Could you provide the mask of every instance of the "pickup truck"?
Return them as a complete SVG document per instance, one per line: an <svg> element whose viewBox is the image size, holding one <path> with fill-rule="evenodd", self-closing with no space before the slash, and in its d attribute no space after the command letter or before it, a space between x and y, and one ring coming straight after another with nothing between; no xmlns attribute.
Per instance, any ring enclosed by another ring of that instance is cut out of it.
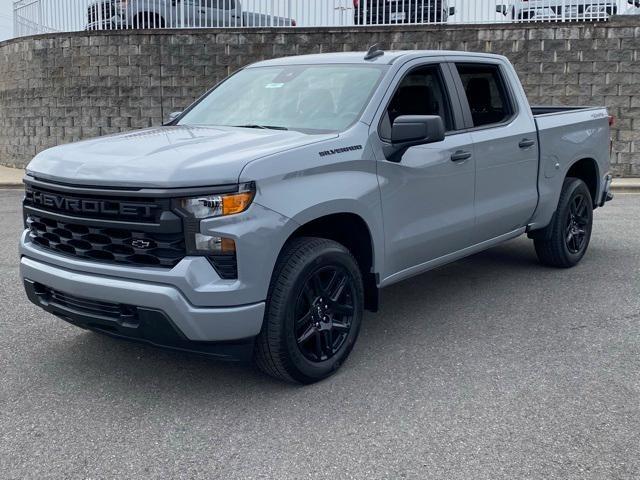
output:
<svg viewBox="0 0 640 480"><path fill-rule="evenodd" d="M343 364L356 342L365 310L377 311L380 289L527 233L543 265L564 268L575 266L586 253L592 232L593 210L610 199L610 118L605 108L530 107L513 66L503 56L441 51L383 51L373 48L369 52L310 55L263 61L237 71L163 126L58 146L40 153L29 164L25 175L24 230L20 243L21 273L29 299L41 308L79 327L113 336L233 360L253 360L264 372L285 380L307 384L327 378Z"/></svg>
<svg viewBox="0 0 640 480"><path fill-rule="evenodd" d="M258 12L245 11L240 0L98 0L89 4L87 11L87 30L138 29L183 28L249 27L260 26L296 26L296 20L274 15L269 15Z"/></svg>
<svg viewBox="0 0 640 480"><path fill-rule="evenodd" d="M455 15L456 9L449 0L398 0L394 1L384 0L353 0L354 12L354 21L355 25L395 24L402 23L421 24L446 23L450 16Z"/></svg>

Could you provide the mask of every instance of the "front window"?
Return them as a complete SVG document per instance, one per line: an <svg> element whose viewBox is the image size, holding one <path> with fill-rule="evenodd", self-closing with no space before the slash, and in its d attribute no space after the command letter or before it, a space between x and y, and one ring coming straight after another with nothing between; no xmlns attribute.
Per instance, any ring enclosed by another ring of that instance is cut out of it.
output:
<svg viewBox="0 0 640 480"><path fill-rule="evenodd" d="M226 126L296 130L306 133L326 133L343 131L358 120L381 79L386 67L365 65L324 65L318 66L299 65L293 66L254 67L243 70L225 81L188 112L180 121L180 125Z"/></svg>

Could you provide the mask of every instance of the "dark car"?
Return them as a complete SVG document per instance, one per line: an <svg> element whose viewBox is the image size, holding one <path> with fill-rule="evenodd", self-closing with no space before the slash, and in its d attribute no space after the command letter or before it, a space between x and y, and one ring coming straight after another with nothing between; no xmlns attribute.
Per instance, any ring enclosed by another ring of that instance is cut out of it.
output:
<svg viewBox="0 0 640 480"><path fill-rule="evenodd" d="M431 23L443 23L447 22L449 17L455 14L455 7L450 7L450 0L354 0L354 21L356 25L383 24L418 23L422 24Z"/></svg>

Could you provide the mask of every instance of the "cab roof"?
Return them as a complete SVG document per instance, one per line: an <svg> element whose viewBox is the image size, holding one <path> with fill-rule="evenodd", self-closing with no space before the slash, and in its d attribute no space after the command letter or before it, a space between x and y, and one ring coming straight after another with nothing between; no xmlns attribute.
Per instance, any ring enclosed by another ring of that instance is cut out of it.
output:
<svg viewBox="0 0 640 480"><path fill-rule="evenodd" d="M452 56L459 56L485 58L498 58L503 59L503 56L493 54L456 51L428 50L408 50L404 51L385 51L383 55L370 60L365 60L366 52L346 52L291 56L263 61L252 64L251 67L298 65L349 64L357 64L390 65L399 59L404 59L409 60L413 58Z"/></svg>

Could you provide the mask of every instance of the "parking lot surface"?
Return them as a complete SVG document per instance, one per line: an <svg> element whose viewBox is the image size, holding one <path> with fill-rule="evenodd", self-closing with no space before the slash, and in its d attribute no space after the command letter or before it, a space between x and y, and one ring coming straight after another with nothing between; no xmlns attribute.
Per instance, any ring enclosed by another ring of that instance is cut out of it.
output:
<svg viewBox="0 0 640 480"><path fill-rule="evenodd" d="M203 358L116 340L75 328L28 304L19 280L17 241L21 230L20 191L0 190L0 473L2 479L52 478L275 479L329 478L334 479L640 479L640 196L620 195L609 206L596 212L594 237L586 259L574 270L554 270L538 265L531 241L523 238L384 290L380 313L367 314L359 340L349 360L335 377L311 387L290 386L270 379L247 367L213 362Z"/></svg>

